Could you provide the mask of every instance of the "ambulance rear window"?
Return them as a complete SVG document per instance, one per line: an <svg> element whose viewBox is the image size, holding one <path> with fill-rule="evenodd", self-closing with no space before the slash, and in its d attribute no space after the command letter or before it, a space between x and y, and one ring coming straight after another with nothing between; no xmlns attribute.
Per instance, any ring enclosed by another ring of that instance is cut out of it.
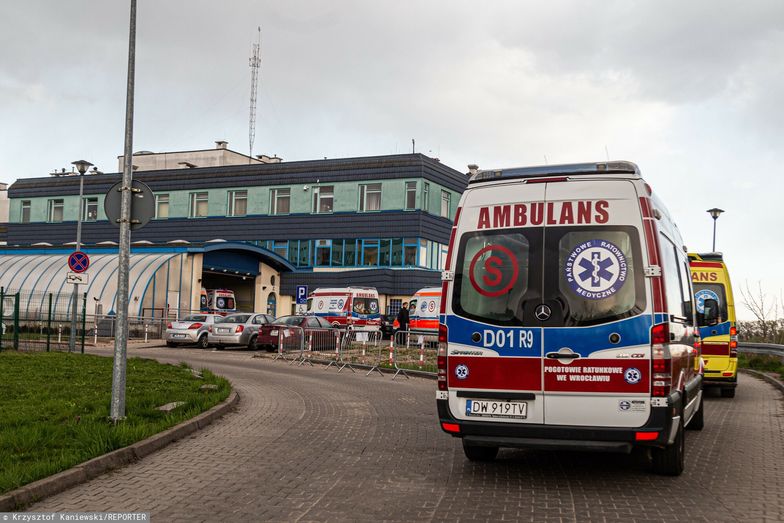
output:
<svg viewBox="0 0 784 523"><path fill-rule="evenodd" d="M586 325L615 320L641 312L645 305L644 281L642 275L636 229L628 227L586 227L588 228L547 229L547 236L560 235L560 238L548 238L547 245L558 239L558 293L567 303L563 316L565 325Z"/></svg>
<svg viewBox="0 0 784 523"><path fill-rule="evenodd" d="M519 305L529 286L529 266L530 244L523 230L514 232L509 231L481 232L465 235L461 242L458 270L455 283L456 294L454 304L459 314L498 324L519 324Z"/></svg>
<svg viewBox="0 0 784 523"><path fill-rule="evenodd" d="M693 283L695 298L695 303L697 315L697 322L698 326L708 326L704 319L704 300L709 298L718 301L719 307L719 315L718 324L728 320L726 295L724 285L720 284Z"/></svg>

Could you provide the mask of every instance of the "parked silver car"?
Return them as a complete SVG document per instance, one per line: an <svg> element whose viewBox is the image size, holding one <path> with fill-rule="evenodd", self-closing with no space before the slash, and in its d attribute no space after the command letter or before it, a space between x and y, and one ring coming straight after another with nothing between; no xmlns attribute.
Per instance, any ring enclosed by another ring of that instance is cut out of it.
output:
<svg viewBox="0 0 784 523"><path fill-rule="evenodd" d="M245 346L252 350L256 350L256 341L260 325L265 325L274 321L274 317L266 314L240 313L235 313L219 319L209 328L208 335L208 343L215 346L219 349L229 346Z"/></svg>
<svg viewBox="0 0 784 523"><path fill-rule="evenodd" d="M183 317L182 320L170 322L167 327L164 339L168 347L173 347L180 344L195 344L200 348L208 348L208 330L214 323L218 319L222 319L221 315L211 314L193 314Z"/></svg>

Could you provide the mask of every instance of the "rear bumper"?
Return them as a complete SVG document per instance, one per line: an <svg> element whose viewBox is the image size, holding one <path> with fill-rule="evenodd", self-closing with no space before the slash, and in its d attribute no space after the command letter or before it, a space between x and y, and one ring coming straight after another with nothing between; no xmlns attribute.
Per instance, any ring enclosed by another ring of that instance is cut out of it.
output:
<svg viewBox="0 0 784 523"><path fill-rule="evenodd" d="M196 343L198 340L199 331L194 330L192 331L181 331L171 332L167 331L164 338L166 342L175 343Z"/></svg>
<svg viewBox="0 0 784 523"><path fill-rule="evenodd" d="M209 343L213 344L232 345L246 345L249 341L246 339L244 339L243 334L231 334L221 335L209 334L208 339Z"/></svg>
<svg viewBox="0 0 784 523"><path fill-rule="evenodd" d="M716 376L712 376L706 373L703 380L703 386L719 386L723 388L733 388L737 387L737 373L733 376L727 377L718 375Z"/></svg>
<svg viewBox="0 0 784 523"><path fill-rule="evenodd" d="M474 445L485 446L554 449L589 450L629 453L634 446L645 446L664 447L673 439L680 408L680 393L675 393L668 399L668 407L652 407L648 421L643 426L631 428L570 426L531 424L514 424L459 420L453 417L449 411L448 400L437 400L438 415L443 428L445 423L459 426L459 432L444 431L453 436L462 438ZM655 439L645 440L638 440L638 433L657 433Z"/></svg>

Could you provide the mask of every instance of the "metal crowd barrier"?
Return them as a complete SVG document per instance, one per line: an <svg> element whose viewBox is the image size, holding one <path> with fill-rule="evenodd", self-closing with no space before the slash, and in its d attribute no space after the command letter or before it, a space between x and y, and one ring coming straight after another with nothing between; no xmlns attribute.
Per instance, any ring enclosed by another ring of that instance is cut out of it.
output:
<svg viewBox="0 0 784 523"><path fill-rule="evenodd" d="M272 361L279 360L289 361L290 364L299 360L302 356L304 349L304 329L298 326L280 326L278 329L278 341L276 354ZM290 360L286 355L295 355Z"/></svg>
<svg viewBox="0 0 784 523"><path fill-rule="evenodd" d="M409 372L414 371L433 373L437 372L437 356L438 338L437 334L412 331L399 331L387 342L382 340L381 331L339 331L324 329L303 329L299 327L280 327L278 334L278 346L274 360L281 359L300 366L306 364L313 365L314 359L326 364L325 370L334 366L339 372L348 367L353 373L360 366L368 369L366 377L375 372L383 376L382 367L394 371L392 379L396 379L400 374L410 379Z"/></svg>
<svg viewBox="0 0 784 523"><path fill-rule="evenodd" d="M299 363L300 366L306 363L313 365L312 359L315 357L320 360L334 354L335 348L339 346L339 331L335 331L330 329L306 329L304 332L304 348Z"/></svg>
<svg viewBox="0 0 784 523"><path fill-rule="evenodd" d="M413 370L429 372L437 372L437 359L438 337L436 333L429 333L413 331L398 331L390 343L390 366L395 369L394 380L400 373L409 378L407 370Z"/></svg>
<svg viewBox="0 0 784 523"><path fill-rule="evenodd" d="M367 377L375 371L382 375L384 374L379 368L383 360L381 338L381 331L363 331L352 330L344 333L339 356L340 367L338 371L340 372L343 368L348 367L354 372L355 370L352 364L356 364L370 367L370 369L366 374Z"/></svg>

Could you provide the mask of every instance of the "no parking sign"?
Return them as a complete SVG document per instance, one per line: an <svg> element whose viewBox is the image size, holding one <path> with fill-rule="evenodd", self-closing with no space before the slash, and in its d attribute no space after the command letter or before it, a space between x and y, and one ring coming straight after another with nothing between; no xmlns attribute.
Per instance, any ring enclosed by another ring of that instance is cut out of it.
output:
<svg viewBox="0 0 784 523"><path fill-rule="evenodd" d="M87 254L81 251L75 251L69 255L68 260L68 265L71 270L76 273L82 273L88 269L90 262L89 258Z"/></svg>

